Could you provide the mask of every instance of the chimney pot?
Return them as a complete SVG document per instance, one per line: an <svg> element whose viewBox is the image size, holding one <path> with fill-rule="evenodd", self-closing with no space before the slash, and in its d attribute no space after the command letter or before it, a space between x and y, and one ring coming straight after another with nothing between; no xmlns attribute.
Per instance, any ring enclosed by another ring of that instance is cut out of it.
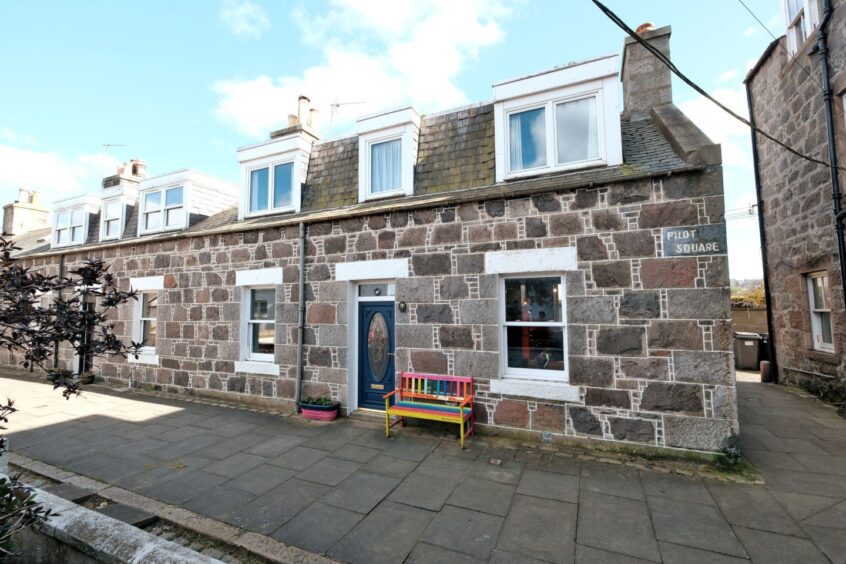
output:
<svg viewBox="0 0 846 564"><path fill-rule="evenodd" d="M641 34L645 33L645 32L654 30L656 28L655 27L654 23L650 22L646 22L642 24L636 29L636 33Z"/></svg>
<svg viewBox="0 0 846 564"><path fill-rule="evenodd" d="M308 120L308 126L312 128L314 128L316 124L316 115L319 111L315 108L311 108L309 111Z"/></svg>
<svg viewBox="0 0 846 564"><path fill-rule="evenodd" d="M293 114L289 114L288 117L288 127L292 127L298 125L298 119L297 115Z"/></svg>

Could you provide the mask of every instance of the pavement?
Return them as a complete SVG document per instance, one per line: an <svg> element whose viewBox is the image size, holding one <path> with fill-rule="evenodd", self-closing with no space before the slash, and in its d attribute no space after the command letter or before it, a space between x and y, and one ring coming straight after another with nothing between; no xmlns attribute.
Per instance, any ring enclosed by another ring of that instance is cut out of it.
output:
<svg viewBox="0 0 846 564"><path fill-rule="evenodd" d="M456 441L419 428L398 429L388 440L377 422L344 419L328 424L305 423L297 418L126 392L88 389L81 397L64 400L46 384L9 377L0 379L0 396L14 398L19 410L8 423L12 452L70 471L340 561L357 563L666 562L846 563L846 422L820 401L785 387L749 382L738 382L742 450L767 483L754 485L667 474L525 448L504 449L480 436L461 451Z"/></svg>

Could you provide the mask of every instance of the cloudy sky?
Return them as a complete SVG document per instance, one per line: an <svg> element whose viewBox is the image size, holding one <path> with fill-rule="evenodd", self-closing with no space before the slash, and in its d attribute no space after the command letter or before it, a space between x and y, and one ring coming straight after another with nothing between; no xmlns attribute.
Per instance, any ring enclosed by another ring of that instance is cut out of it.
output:
<svg viewBox="0 0 846 564"><path fill-rule="evenodd" d="M421 112L437 111L491 98L491 83L576 60L621 51L624 35L587 0L548 1L462 0L337 0L290 2L263 0L224 0L220 2L69 2L0 2L0 203L14 200L21 185L43 191L47 202L84 193L98 193L100 178L113 173L116 163L132 158L144 158L152 175L189 167L235 181L239 177L235 148L262 139L295 111L298 94L308 95L320 112L319 129L325 138L346 134L357 116L410 102ZM646 21L673 26L671 49L676 64L710 92L741 113L747 112L742 79L772 38L736 0L702 2L606 0L633 27ZM676 81L674 99L714 140L723 143L727 209L743 209L755 201L748 130ZM760 257L755 219L729 222L731 278L760 278ZM776 37L783 33L779 0L747 0L748 5Z"/></svg>

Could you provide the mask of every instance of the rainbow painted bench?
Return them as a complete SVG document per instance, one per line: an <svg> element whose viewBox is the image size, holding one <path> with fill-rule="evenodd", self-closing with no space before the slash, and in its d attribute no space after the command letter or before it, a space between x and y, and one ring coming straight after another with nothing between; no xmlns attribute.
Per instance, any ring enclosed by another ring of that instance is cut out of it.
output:
<svg viewBox="0 0 846 564"><path fill-rule="evenodd" d="M399 423L404 427L406 417L408 417L454 423L459 425L461 446L463 449L465 437L474 435L473 392L473 377L437 375L400 372L400 386L392 392L384 395L386 420L385 425L386 436L390 437L390 428ZM391 415L399 417L394 423L390 423ZM391 397L396 396L393 406L391 404Z"/></svg>

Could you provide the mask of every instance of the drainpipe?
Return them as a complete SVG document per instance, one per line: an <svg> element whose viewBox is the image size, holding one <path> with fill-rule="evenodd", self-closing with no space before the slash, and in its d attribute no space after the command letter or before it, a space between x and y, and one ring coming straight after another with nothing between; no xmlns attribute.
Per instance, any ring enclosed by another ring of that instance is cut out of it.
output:
<svg viewBox="0 0 846 564"><path fill-rule="evenodd" d="M769 335L768 346L768 355L770 359L770 374L773 383L778 383L778 364L776 355L775 336L772 312L772 303L769 279L768 251L765 227L764 201L763 200L760 176L758 146L751 88L749 81L745 85L748 104L751 138L754 179L761 249L766 312L767 327Z"/></svg>
<svg viewBox="0 0 846 564"><path fill-rule="evenodd" d="M59 342L54 340L53 355L53 369L58 371L59 353ZM59 259L59 268L58 277L60 280L64 276L65 266L65 254L61 253ZM61 290L59 292L61 295Z"/></svg>
<svg viewBox="0 0 846 564"><path fill-rule="evenodd" d="M844 241L844 212L841 205L841 194L835 142L835 134L833 116L832 91L830 79L826 28L832 16L833 10L830 0L823 0L823 17L817 33L817 49L819 53L827 138L832 189L833 211L835 218L835 224L844 307L846 307L846 245Z"/></svg>
<svg viewBox="0 0 846 564"><path fill-rule="evenodd" d="M306 225L302 221L299 225L299 237L300 263L299 268L298 291L298 319L297 342L298 347L296 381L295 399L297 406L297 413L300 410L299 405L302 395L303 365L304 367L304 335L306 308L305 293L305 266L306 244Z"/></svg>

